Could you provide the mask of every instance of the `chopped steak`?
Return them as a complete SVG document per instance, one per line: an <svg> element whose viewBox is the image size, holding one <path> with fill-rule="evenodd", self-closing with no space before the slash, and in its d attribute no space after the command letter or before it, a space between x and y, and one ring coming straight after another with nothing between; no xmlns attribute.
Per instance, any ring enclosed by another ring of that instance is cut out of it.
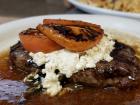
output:
<svg viewBox="0 0 140 105"><path fill-rule="evenodd" d="M112 52L111 55L114 59L111 62L101 61L97 63L96 68L82 70L77 73L76 73L68 80L66 81L68 82L81 84L86 86L101 87L101 88L108 87L124 88L128 88L136 86L138 84L137 81L139 80L140 74L140 61L135 55L135 51L130 47L122 43L120 43L116 41L115 48ZM11 48L10 55L11 63L15 69L16 67L17 69L18 70L22 70L28 72L26 73L30 73L33 71L37 71L42 67L38 67L30 60L32 59L29 55L27 51L22 47L21 43L18 43L12 47ZM62 80L61 80L61 81L65 82Z"/></svg>
<svg viewBox="0 0 140 105"><path fill-rule="evenodd" d="M80 72L76 73L72 76L70 80L73 82L83 84L81 85L85 85L97 87L116 87L121 88L130 87L130 86L132 87L137 84L137 81L135 80L139 79L139 74L135 74L138 73L137 68L135 66L131 66L127 64L123 63L119 63L118 61L114 61L113 59L113 61L109 63L107 62L99 62L97 65L96 69L92 69L82 70Z"/></svg>

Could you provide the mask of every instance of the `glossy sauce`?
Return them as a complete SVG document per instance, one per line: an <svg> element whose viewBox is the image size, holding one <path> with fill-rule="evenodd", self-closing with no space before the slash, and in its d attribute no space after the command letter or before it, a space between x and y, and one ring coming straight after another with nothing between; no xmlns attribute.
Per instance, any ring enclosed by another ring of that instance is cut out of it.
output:
<svg viewBox="0 0 140 105"><path fill-rule="evenodd" d="M129 91L125 90L119 91L121 90L116 90L108 89L102 90L91 88L79 89L72 92L70 92L60 96L50 97L46 95L41 93L29 94L25 93L25 89L26 91L27 87L22 81L25 76L21 71L17 72L16 70L12 70L9 68L8 53L2 53L4 54L0 54L0 105L140 105L140 87L137 88Z"/></svg>

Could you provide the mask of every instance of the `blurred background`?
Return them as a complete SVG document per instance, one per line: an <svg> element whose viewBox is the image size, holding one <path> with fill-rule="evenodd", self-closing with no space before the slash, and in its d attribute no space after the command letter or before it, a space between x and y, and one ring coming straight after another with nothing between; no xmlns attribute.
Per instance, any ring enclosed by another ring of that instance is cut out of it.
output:
<svg viewBox="0 0 140 105"><path fill-rule="evenodd" d="M83 12L79 10L74 8L74 7L69 4L68 3L66 0L0 0L0 23L3 23L20 18L32 16L42 15L51 14L57 14L74 13L83 13Z"/></svg>
<svg viewBox="0 0 140 105"><path fill-rule="evenodd" d="M71 5L72 4L68 3L68 0L0 0L0 24L10 21L15 20L21 18L33 16L43 15L52 14L75 14L82 13L86 14L86 12L84 12ZM86 6L92 6L96 4L97 7L112 9L114 8L115 10L120 11L128 11L126 12L134 11L138 13L140 13L140 0L70 0L75 2L76 1L80 3L80 1L86 4L88 5ZM139 19L140 21L140 14L137 14L133 16L133 14L132 13L130 17L135 17ZM118 16L124 15L125 17L126 15L125 13L117 13ZM114 13L109 11L109 15L111 15ZM92 11L94 14L98 11L94 10L96 11ZM102 12L100 11L97 12L103 13L105 13L104 10ZM129 15L127 13L128 17ZM107 14L107 11L106 12Z"/></svg>

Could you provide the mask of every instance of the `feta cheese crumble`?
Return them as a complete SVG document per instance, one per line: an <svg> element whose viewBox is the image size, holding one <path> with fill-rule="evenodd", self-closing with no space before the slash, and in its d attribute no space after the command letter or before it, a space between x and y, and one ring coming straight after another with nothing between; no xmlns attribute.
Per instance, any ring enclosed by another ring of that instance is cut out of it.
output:
<svg viewBox="0 0 140 105"><path fill-rule="evenodd" d="M65 74L67 78L70 78L72 75L80 70L83 70L87 68L92 68L96 67L96 63L102 60L108 61L109 62L113 59L110 55L111 51L114 49L114 45L115 43L110 36L106 35L104 35L104 36L101 40L98 45L81 53L76 52L72 52L65 49L63 49L49 53L46 54L41 52L35 53L36 54L30 53L30 56L33 58L33 62L40 66L45 64L45 68L43 70L42 68L42 73L47 75L45 77L41 79L41 83L42 87L46 89L46 93L50 95L50 96L54 96L58 94L61 91L62 87L58 79L59 77L59 73L63 74ZM55 72L55 70L59 70L59 72L57 75Z"/></svg>

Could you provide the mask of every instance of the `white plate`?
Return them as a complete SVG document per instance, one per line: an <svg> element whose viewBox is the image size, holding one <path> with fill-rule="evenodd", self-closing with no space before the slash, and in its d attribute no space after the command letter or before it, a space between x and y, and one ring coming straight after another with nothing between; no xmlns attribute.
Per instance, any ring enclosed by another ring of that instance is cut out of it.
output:
<svg viewBox="0 0 140 105"><path fill-rule="evenodd" d="M91 22L102 25L103 28L108 29L113 29L120 31L125 32L132 35L140 38L140 31L139 26L140 28L140 22L136 21L137 20L126 19L118 17L111 16L95 15L76 15L72 14L74 15L51 15L41 16L33 17L22 19L15 21L11 22L1 25L0 26L0 51L1 51L11 46L19 40L18 35L18 33L31 27L35 27L40 23L42 23L42 20L46 18L54 18L76 20L81 20L89 22Z"/></svg>
<svg viewBox="0 0 140 105"><path fill-rule="evenodd" d="M86 12L91 13L105 14L119 16L127 17L131 18L140 19L140 14L136 13L132 13L117 11L109 9L106 9L98 7L92 6L82 3L77 0L68 0L70 3L74 5L78 8Z"/></svg>

